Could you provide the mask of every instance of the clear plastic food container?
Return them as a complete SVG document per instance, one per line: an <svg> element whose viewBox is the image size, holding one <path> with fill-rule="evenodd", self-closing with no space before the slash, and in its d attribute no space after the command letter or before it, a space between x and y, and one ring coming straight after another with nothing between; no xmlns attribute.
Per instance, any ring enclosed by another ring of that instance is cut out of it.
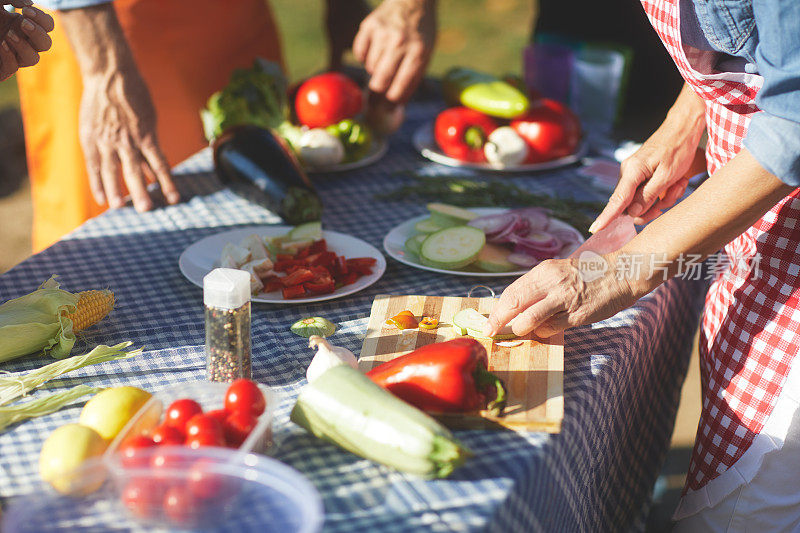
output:
<svg viewBox="0 0 800 533"><path fill-rule="evenodd" d="M162 446L145 449L137 458L142 460L142 466L123 465L118 456L104 457L86 461L78 472L77 495L67 496L58 494L43 483L42 489L30 496L11 501L2 524L4 533L64 531L148 531L158 527L173 530L249 531L291 533L313 533L320 530L324 515L322 501L314 486L297 471L269 457L222 448L210 447L195 449L179 446ZM157 455L166 460L156 462Z"/></svg>
<svg viewBox="0 0 800 533"><path fill-rule="evenodd" d="M120 445L132 436L148 432L160 424L165 410L176 400L186 398L194 400L200 404L204 413L224 407L224 397L230 383L202 381L194 381L175 384L155 392L145 405L136 413L111 444L105 453L106 458L115 455ZM266 402L266 409L259 417L257 424L238 449L241 452L267 453L272 443L272 423L277 397L268 387L258 384L259 388L264 395Z"/></svg>

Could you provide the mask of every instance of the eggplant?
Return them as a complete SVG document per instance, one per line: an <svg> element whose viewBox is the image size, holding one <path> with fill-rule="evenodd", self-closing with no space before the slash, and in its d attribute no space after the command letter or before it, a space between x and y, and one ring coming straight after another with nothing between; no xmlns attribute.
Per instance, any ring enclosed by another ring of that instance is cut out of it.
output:
<svg viewBox="0 0 800 533"><path fill-rule="evenodd" d="M306 173L302 169L292 151L279 135L270 130L250 125L240 125L227 129L213 144L214 164L217 175L222 183L243 198L261 205L280 216L285 222L292 225L321 220L323 205Z"/></svg>

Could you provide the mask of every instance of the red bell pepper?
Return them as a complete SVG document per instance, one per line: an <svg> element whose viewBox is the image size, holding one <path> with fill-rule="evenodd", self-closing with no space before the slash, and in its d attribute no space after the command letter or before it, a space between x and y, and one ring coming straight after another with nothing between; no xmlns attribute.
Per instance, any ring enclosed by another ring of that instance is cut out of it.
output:
<svg viewBox="0 0 800 533"><path fill-rule="evenodd" d="M434 413L467 412L485 408L497 415L501 413L506 401L505 390L501 380L487 370L488 360L486 351L482 344L474 339L464 337L425 346L373 368L366 375L375 383L391 392L401 399L425 411Z"/></svg>
<svg viewBox="0 0 800 533"><path fill-rule="evenodd" d="M581 135L580 122L571 110L563 104L554 100L544 98L537 101L525 115L511 121L510 125L525 141L529 148L529 154L525 163L538 163L568 156L574 153L579 146Z"/></svg>
<svg viewBox="0 0 800 533"><path fill-rule="evenodd" d="M483 147L489 134L499 126L494 119L478 111L464 107L454 107L442 111L436 118L434 129L435 140L444 154L461 161L474 162L486 162Z"/></svg>

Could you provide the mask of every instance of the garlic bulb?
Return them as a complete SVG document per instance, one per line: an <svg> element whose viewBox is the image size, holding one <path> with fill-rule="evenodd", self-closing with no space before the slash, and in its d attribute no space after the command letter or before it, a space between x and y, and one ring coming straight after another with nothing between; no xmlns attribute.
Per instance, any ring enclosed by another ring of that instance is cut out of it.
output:
<svg viewBox="0 0 800 533"><path fill-rule="evenodd" d="M503 126L496 129L490 134L484 147L484 152L487 160L494 168L503 168L516 166L524 162L528 155L529 149L523 138L513 129L507 126Z"/></svg>
<svg viewBox="0 0 800 533"><path fill-rule="evenodd" d="M356 369L358 368L357 360L354 354L345 348L332 345L324 338L320 336L314 335L309 338L309 348L317 348L317 352L308 367L306 373L307 380L310 384L326 371L332 367L344 364Z"/></svg>

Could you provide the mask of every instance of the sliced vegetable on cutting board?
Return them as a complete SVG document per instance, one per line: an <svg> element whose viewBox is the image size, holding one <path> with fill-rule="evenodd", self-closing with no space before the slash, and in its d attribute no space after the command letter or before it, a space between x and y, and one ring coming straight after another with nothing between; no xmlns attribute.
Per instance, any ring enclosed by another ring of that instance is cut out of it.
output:
<svg viewBox="0 0 800 533"><path fill-rule="evenodd" d="M506 325L498 334L492 337L488 337L483 333L483 329L488 321L488 317L471 308L460 310L453 318L453 327L458 330L461 335L468 335L472 337L483 338L490 338L496 340L507 340L516 338L515 334L511 332L510 325Z"/></svg>
<svg viewBox="0 0 800 533"><path fill-rule="evenodd" d="M549 339L542 339L530 334L509 341L502 341L478 337L466 341L479 343L485 348L488 360L487 369L505 383L506 407L502 416L497 416L486 410L476 412L436 414L436 418L450 428L479 429L509 429L521 431L536 431L559 432L564 413L563 379L564 371L563 354L564 350L563 335L559 334ZM428 345L458 338L464 339L452 325L452 318L464 309L470 309L485 317L497 303L497 298L467 298L418 295L378 295L373 302L365 338L360 352L359 367L365 373L386 362ZM408 309L418 316L437 316L440 320L440 326L433 331L421 330L407 330L402 336L391 326L386 325L384 321L402 309Z"/></svg>
<svg viewBox="0 0 800 533"><path fill-rule="evenodd" d="M301 389L290 416L291 420L317 437L337 445L355 454L401 471L427 478L445 478L471 455L470 451L454 438L450 431L428 415L378 386L358 370L345 365L338 365L329 369Z"/></svg>
<svg viewBox="0 0 800 533"><path fill-rule="evenodd" d="M413 312L405 309L387 320L387 324L393 325L395 327L400 330L412 329L417 328L419 324Z"/></svg>

